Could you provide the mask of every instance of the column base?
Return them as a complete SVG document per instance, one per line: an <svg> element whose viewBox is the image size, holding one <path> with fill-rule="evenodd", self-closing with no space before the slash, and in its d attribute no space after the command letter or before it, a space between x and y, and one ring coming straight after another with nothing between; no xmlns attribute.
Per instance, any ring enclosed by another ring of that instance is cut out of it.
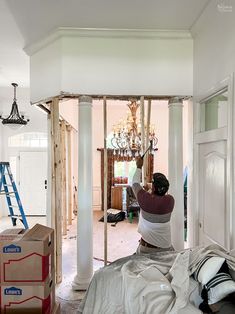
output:
<svg viewBox="0 0 235 314"><path fill-rule="evenodd" d="M90 279L82 279L78 278L78 275L76 275L72 283L72 288L74 291L78 291L87 290L88 287L90 283Z"/></svg>

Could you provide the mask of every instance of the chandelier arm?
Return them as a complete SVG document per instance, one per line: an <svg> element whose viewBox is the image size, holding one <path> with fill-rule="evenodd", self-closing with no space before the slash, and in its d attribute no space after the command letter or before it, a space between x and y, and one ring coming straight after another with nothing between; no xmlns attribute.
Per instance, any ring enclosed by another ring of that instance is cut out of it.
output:
<svg viewBox="0 0 235 314"><path fill-rule="evenodd" d="M135 156L140 156L142 139L138 124L137 123L137 111L141 104L137 104L136 100L132 99L131 103L127 104L131 112L131 116L130 114L124 124L124 118L119 124L119 126L114 133L111 139L111 144L117 152L115 150L115 154L122 156L132 156L132 158L137 157ZM151 152L157 150L156 146L158 141L153 131L152 135L150 134L145 136L145 141L151 143L150 148L147 150ZM146 136L147 136L148 139L147 141Z"/></svg>
<svg viewBox="0 0 235 314"><path fill-rule="evenodd" d="M111 142L112 146L116 149L118 149L117 142L116 144L113 142L116 142L116 138L114 136L111 140Z"/></svg>

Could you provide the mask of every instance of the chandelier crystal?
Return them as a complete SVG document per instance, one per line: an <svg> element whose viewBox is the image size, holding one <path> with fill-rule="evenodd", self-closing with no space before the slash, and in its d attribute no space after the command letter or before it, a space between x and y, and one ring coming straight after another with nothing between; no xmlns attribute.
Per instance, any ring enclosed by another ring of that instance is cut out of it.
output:
<svg viewBox="0 0 235 314"><path fill-rule="evenodd" d="M142 151L141 134L141 124L138 120L137 113L140 104L135 101L137 100L132 100L127 105L130 110L128 114L126 119L121 119L118 124L113 126L113 136L111 140L111 143L114 149L114 155L118 155L122 157L130 157L135 158L133 157L141 156ZM155 129L153 125L149 125L149 147L150 145L149 153L153 154L157 149L157 144L158 140L155 134ZM145 133L146 135L147 126L145 126Z"/></svg>

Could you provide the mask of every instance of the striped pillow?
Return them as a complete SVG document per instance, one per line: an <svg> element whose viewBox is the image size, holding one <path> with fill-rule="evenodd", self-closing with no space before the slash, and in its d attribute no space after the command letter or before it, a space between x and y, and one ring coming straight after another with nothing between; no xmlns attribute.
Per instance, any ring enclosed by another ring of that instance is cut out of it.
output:
<svg viewBox="0 0 235 314"><path fill-rule="evenodd" d="M202 295L203 299L208 300L208 305L213 304L218 302L224 298L228 295L234 292L235 292L235 283L230 275L226 273L219 273L215 275L215 277L210 280L204 287L202 291Z"/></svg>
<svg viewBox="0 0 235 314"><path fill-rule="evenodd" d="M208 281L214 277L221 267L225 260L226 259L221 257L215 256L211 257L207 256L200 261L196 270L194 273L194 277L196 281L198 281L203 285L205 285Z"/></svg>

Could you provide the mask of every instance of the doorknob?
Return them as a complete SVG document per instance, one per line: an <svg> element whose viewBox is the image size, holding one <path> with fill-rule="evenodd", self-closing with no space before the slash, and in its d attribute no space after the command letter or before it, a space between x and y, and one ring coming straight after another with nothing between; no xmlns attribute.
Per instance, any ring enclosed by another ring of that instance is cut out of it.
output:
<svg viewBox="0 0 235 314"><path fill-rule="evenodd" d="M202 228L202 224L203 223L199 222L199 228Z"/></svg>
<svg viewBox="0 0 235 314"><path fill-rule="evenodd" d="M47 189L47 180L45 180L44 183L45 187L44 185L45 189Z"/></svg>

